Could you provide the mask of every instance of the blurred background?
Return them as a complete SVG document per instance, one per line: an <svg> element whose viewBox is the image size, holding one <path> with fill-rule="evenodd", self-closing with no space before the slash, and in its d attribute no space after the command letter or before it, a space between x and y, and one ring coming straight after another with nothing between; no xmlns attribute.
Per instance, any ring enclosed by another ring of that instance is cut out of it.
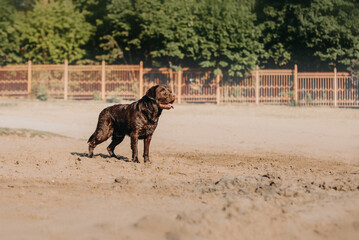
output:
<svg viewBox="0 0 359 240"><path fill-rule="evenodd" d="M71 64L100 64L101 59L110 64L137 64L142 60L145 67L206 67L217 68L230 75L240 75L249 70L254 70L257 64L262 68L293 68L295 63L299 65L301 71L332 71L334 65L341 71L345 71L354 66L359 56L359 3L355 0L286 0L282 1L248 0L131 0L0 0L0 65L27 63L29 59L35 64L46 64L63 63L66 59Z"/></svg>
<svg viewBox="0 0 359 240"><path fill-rule="evenodd" d="M186 0L182 1L166 0L140 0L136 1L120 0L0 0L0 66L0 92L2 96L28 97L45 100L49 98L106 100L111 102L132 101L140 98L147 89L156 84L168 85L176 95L179 103L258 103L301 105L319 105L349 107L358 107L359 31L359 2L354 0L278 1L246 0Z"/></svg>

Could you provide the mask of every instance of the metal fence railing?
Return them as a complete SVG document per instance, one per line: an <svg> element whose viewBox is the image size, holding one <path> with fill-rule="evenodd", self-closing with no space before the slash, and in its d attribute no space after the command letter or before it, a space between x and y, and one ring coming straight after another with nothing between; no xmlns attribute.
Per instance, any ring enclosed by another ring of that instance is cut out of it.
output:
<svg viewBox="0 0 359 240"><path fill-rule="evenodd" d="M178 103L224 103L228 104L239 103L274 104L292 104L310 106L359 107L359 85L357 79L353 79L349 73L336 71L323 73L311 72L297 72L297 66L293 69L272 70L258 69L249 73L243 77L215 76L212 69L200 69L184 68L179 71L174 71L168 68L143 68L142 62L138 65L105 65L104 61L101 65L68 65L67 60L65 64L53 65L34 65L30 62L26 65L12 65L0 67L0 96L9 97L34 97L41 86L50 98L65 99L108 99L114 96L127 100L134 100L139 98L152 86L157 84L168 85L176 95Z"/></svg>

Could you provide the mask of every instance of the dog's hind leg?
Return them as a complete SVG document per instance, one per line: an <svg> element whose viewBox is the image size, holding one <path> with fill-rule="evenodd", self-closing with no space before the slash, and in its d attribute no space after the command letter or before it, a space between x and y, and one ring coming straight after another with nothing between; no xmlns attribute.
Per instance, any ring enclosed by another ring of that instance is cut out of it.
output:
<svg viewBox="0 0 359 240"><path fill-rule="evenodd" d="M116 157L115 153L114 155L114 150L116 146L122 142L125 136L124 135L122 136L117 136L113 135L112 137L112 141L108 147L107 148L108 152L111 157Z"/></svg>
<svg viewBox="0 0 359 240"><path fill-rule="evenodd" d="M93 157L93 151L96 146L97 145L91 145L89 142L89 152L88 157L91 158Z"/></svg>
<svg viewBox="0 0 359 240"><path fill-rule="evenodd" d="M91 136L88 141L89 147L89 155L88 155L91 159L93 156L93 150L94 150L96 146L105 141L113 134L113 123L110 121L106 121L98 125L95 131Z"/></svg>

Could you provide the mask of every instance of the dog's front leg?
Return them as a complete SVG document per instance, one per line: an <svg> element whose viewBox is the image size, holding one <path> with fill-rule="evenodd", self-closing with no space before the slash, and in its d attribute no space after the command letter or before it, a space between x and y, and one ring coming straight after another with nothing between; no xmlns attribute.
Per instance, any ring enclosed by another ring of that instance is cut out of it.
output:
<svg viewBox="0 0 359 240"><path fill-rule="evenodd" d="M133 133L132 135L131 133L131 141L132 157L132 161L138 163L139 163L138 156L138 135L137 133Z"/></svg>
<svg viewBox="0 0 359 240"><path fill-rule="evenodd" d="M144 156L144 162L148 162L150 161L149 158L149 149L150 143L152 136L150 135L151 136L147 136L144 140L144 153L143 158Z"/></svg>

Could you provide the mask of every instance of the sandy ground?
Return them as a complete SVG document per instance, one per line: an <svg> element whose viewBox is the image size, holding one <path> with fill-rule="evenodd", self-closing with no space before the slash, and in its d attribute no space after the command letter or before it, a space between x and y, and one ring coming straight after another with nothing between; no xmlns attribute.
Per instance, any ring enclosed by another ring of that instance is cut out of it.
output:
<svg viewBox="0 0 359 240"><path fill-rule="evenodd" d="M107 154L106 147L109 141L95 148L95 159L87 158L87 139L95 129L98 113L109 104L90 102L45 102L0 100L0 239L234 239L359 239L359 111L354 109L308 108L298 108L282 106L227 106L205 105L177 105L174 110L164 112L151 144L151 164L136 164L128 161L131 156L128 137L115 151L119 158L110 158ZM142 156L142 141L139 146Z"/></svg>

